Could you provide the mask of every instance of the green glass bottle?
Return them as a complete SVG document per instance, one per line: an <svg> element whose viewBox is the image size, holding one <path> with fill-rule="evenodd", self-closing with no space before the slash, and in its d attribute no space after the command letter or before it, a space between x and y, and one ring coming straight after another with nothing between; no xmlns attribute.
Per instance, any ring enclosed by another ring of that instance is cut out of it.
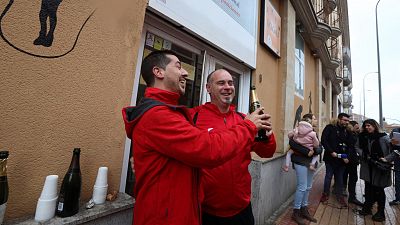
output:
<svg viewBox="0 0 400 225"><path fill-rule="evenodd" d="M79 161L80 155L80 148L75 148L73 151L73 156L68 170L63 180L60 191L58 199L56 211L56 215L60 217L67 217L75 215L79 211L79 207L82 181Z"/></svg>
<svg viewBox="0 0 400 225"><path fill-rule="evenodd" d="M261 105L256 94L255 89L256 89L255 86L251 86L250 104L250 113L254 112L257 109L261 107ZM259 130L256 136L255 140L257 141L261 141L265 142L268 141L268 137L266 134L266 130ZM260 114L263 114L263 111L260 111Z"/></svg>

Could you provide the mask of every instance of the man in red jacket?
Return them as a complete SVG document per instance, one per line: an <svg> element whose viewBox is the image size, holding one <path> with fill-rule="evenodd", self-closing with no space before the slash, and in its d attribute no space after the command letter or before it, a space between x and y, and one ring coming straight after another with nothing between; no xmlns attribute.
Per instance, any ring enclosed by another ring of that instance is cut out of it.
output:
<svg viewBox="0 0 400 225"><path fill-rule="evenodd" d="M217 167L210 169L202 169L201 178L201 182L204 193L204 199L202 204L203 216L202 214L203 225L254 225L254 219L250 202L251 198L251 177L247 167L251 161L251 151L255 152L262 157L271 157L275 151L276 147L276 142L270 126L266 131L269 138L267 142L254 142L254 136L252 140L241 146L242 150L232 159ZM235 90L232 77L229 72L223 69L219 69L210 74L207 79L207 84L206 88L211 97L211 101L201 106L195 108L191 110L196 126L201 129L210 130L217 132L228 129L242 122L245 115L239 113L235 111L235 106L231 104L235 95ZM270 117L268 114L268 121Z"/></svg>
<svg viewBox="0 0 400 225"><path fill-rule="evenodd" d="M147 55L142 64L141 71L143 78L148 86L145 92L145 97L137 107L128 107L123 109L123 116L127 135L132 141L136 179L134 193L136 198L133 225L201 225L199 192L200 188L199 172L200 168L210 168L220 165L245 150L244 146L252 142L258 129L268 129L270 123L266 120L267 114L258 115L259 110L251 114L234 126L221 132L210 132L194 127L189 112L185 107L177 106L179 98L185 91L187 73L181 67L181 63L174 53L170 51L156 51Z"/></svg>

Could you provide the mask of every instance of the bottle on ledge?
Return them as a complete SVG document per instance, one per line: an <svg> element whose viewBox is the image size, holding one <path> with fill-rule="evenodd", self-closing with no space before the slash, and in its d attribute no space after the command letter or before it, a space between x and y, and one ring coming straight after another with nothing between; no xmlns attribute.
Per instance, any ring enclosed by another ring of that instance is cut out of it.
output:
<svg viewBox="0 0 400 225"><path fill-rule="evenodd" d="M8 197L8 189L7 170L7 162L9 154L9 152L7 151L0 151L0 224L3 224L3 221L7 203Z"/></svg>
<svg viewBox="0 0 400 225"><path fill-rule="evenodd" d="M80 148L75 148L73 151L73 156L68 170L63 180L60 191L58 200L57 202L56 215L60 217L67 217L75 215L79 210L79 206L81 190L81 185L82 181L79 161L80 155Z"/></svg>
<svg viewBox="0 0 400 225"><path fill-rule="evenodd" d="M250 106L250 113L254 112L257 109L261 107L261 105L256 94L255 89L256 89L255 86L251 86ZM266 130L259 130L256 136L255 140L258 141L268 141L268 137L266 134ZM260 115L261 114L264 112L260 111Z"/></svg>

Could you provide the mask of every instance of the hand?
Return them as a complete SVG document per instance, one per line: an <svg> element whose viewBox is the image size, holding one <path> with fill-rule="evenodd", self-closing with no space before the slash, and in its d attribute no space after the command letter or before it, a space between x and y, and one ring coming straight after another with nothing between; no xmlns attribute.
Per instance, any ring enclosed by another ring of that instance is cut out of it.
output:
<svg viewBox="0 0 400 225"><path fill-rule="evenodd" d="M313 150L310 150L308 154L309 157L313 156L314 152Z"/></svg>
<svg viewBox="0 0 400 225"><path fill-rule="evenodd" d="M332 152L331 155L332 157L337 158L337 153L336 152Z"/></svg>
<svg viewBox="0 0 400 225"><path fill-rule="evenodd" d="M130 159L131 167L133 174L135 174L134 164L134 160L133 155Z"/></svg>
<svg viewBox="0 0 400 225"><path fill-rule="evenodd" d="M349 162L350 161L346 158L344 158L343 160L347 165Z"/></svg>
<svg viewBox="0 0 400 225"><path fill-rule="evenodd" d="M388 161L384 158L380 158L380 161L385 162L386 162Z"/></svg>
<svg viewBox="0 0 400 225"><path fill-rule="evenodd" d="M271 115L269 114L264 113L265 116L266 114L266 119L265 119L269 124L268 123L266 130L265 128L266 132L266 135L269 136L272 134L272 128Z"/></svg>
<svg viewBox="0 0 400 225"><path fill-rule="evenodd" d="M400 145L400 142L397 140L393 138L390 140L391 144L396 145Z"/></svg>
<svg viewBox="0 0 400 225"><path fill-rule="evenodd" d="M258 114L265 108L258 108L260 109L256 109L253 113L249 114L244 118L254 123L258 130L262 130L263 129L265 130L270 129L271 131L271 123L267 119L271 117L266 114Z"/></svg>

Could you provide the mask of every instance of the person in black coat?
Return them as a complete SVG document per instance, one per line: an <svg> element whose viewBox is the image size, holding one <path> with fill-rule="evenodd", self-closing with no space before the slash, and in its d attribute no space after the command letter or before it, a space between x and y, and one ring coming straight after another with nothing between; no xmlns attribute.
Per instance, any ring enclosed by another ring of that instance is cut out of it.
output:
<svg viewBox="0 0 400 225"><path fill-rule="evenodd" d="M348 202L356 205L361 206L364 204L356 198L356 184L358 179L358 175L357 168L359 164L359 156L357 152L356 152L354 148L350 148L349 151L349 163L345 165L344 178L343 182L345 190L347 186L347 189L349 194L348 198ZM355 121L350 121L350 126L354 145L357 141L360 130L360 128L359 124Z"/></svg>
<svg viewBox="0 0 400 225"><path fill-rule="evenodd" d="M389 202L389 205L400 205L400 157L397 157L394 161L394 173L395 177L394 181L395 193L395 199ZM391 146L393 150L397 150L400 151L400 143L396 142L394 139L391 139ZM390 137L392 138L393 136L393 132L397 132L400 133L400 128L394 128L391 132Z"/></svg>
<svg viewBox="0 0 400 225"><path fill-rule="evenodd" d="M323 159L325 162L326 169L326 173L324 183L324 189L320 201L323 203L328 201L329 197L331 182L333 175L335 179L335 191L337 199L341 207L347 207L347 203L342 195L343 191L343 176L346 164L350 163L349 157L349 153L351 158L354 151L354 141L352 133L347 128L349 121L350 116L345 113L340 113L337 120L334 120L329 124L325 127L322 133L321 142L325 150Z"/></svg>
<svg viewBox="0 0 400 225"><path fill-rule="evenodd" d="M365 201L362 210L358 211L360 215L372 215L372 207L375 202L379 203L377 212L372 216L372 220L379 222L385 221L385 215L384 211L386 198L384 188L390 186L392 181L391 176L390 163L385 169L385 162L392 162L397 157L396 154L391 152L389 138L387 134L379 131L379 125L374 119L366 119L362 126L362 132L360 133L356 148L361 154L361 159L360 178L364 180L365 186Z"/></svg>

